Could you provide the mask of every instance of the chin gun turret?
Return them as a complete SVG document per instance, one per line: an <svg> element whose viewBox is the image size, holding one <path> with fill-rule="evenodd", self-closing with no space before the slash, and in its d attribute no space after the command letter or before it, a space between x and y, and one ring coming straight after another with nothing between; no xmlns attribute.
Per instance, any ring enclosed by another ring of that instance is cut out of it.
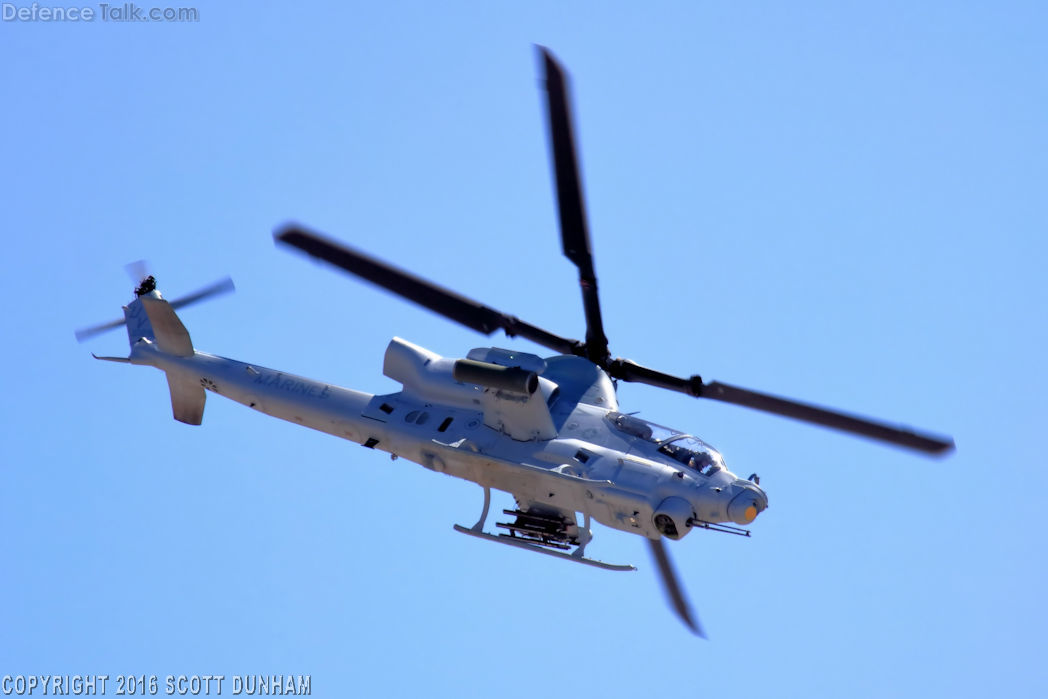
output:
<svg viewBox="0 0 1048 699"><path fill-rule="evenodd" d="M663 536L675 540L683 538L691 529L690 521L693 513L691 504L686 500L680 497L668 497L655 510L653 516L653 524Z"/></svg>

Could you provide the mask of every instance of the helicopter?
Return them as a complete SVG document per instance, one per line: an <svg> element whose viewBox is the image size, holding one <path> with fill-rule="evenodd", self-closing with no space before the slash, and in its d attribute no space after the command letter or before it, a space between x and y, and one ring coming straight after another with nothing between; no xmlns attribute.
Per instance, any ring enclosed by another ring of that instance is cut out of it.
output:
<svg viewBox="0 0 1048 699"><path fill-rule="evenodd" d="M140 265L129 270L140 280L122 319L77 331L79 341L124 324L131 348L128 357L92 356L100 360L154 367L166 373L174 419L200 426L208 392L228 398L262 413L339 437L474 483L483 489L482 511L473 526L454 524L454 530L477 538L611 571L635 571L634 565L610 563L587 556L592 523L645 537L672 609L692 633L706 637L668 555L665 540L678 541L696 528L749 537L748 527L769 504L756 473L742 479L728 469L720 452L696 436L645 420L621 410L616 394L617 381L634 382L788 417L935 456L953 450L953 439L699 377L675 376L611 355L604 328L574 140L567 74L549 49L537 47L542 67L563 254L577 267L586 327L584 340L565 338L480 303L295 223L276 230L274 241L358 277L489 337L498 330L554 351L552 357L496 347L474 348L464 358L447 358L396 336L388 343L382 373L402 385L399 392L375 395L196 350L176 310L233 289L230 278L168 303ZM492 489L510 494L516 503L490 531Z"/></svg>

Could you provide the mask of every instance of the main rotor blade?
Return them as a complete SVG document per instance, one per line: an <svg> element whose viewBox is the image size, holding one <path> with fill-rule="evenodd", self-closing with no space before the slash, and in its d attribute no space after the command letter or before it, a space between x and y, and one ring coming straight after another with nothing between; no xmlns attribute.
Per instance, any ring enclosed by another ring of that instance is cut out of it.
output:
<svg viewBox="0 0 1048 699"><path fill-rule="evenodd" d="M485 335L490 335L499 328L511 337L518 335L562 354L578 354L582 344L578 341L561 337L496 310L337 242L295 225L289 225L273 235L276 240L338 267L402 297Z"/></svg>
<svg viewBox="0 0 1048 699"><path fill-rule="evenodd" d="M657 540L648 539L651 551L659 569L660 577L664 590L676 613L692 632L705 639L706 637L686 598L668 554L661 539Z"/></svg>
<svg viewBox="0 0 1048 699"><path fill-rule="evenodd" d="M953 438L918 432L908 427L891 425L867 418L717 382L704 383L698 375L685 378L669 375L637 364L628 360L616 359L609 364L608 373L617 379L648 384L695 396L743 406L827 427L931 454L943 454L952 450L954 446Z"/></svg>
<svg viewBox="0 0 1048 699"><path fill-rule="evenodd" d="M588 229L568 98L567 74L547 48L538 46L544 65L551 146L552 150L563 252L578 268L586 321L586 356L595 363L603 367L608 359L608 341L604 331Z"/></svg>
<svg viewBox="0 0 1048 699"><path fill-rule="evenodd" d="M702 397L752 408L828 427L932 454L945 454L955 447L952 438L920 433L904 426L896 426L858 416L716 382L712 382L704 385Z"/></svg>

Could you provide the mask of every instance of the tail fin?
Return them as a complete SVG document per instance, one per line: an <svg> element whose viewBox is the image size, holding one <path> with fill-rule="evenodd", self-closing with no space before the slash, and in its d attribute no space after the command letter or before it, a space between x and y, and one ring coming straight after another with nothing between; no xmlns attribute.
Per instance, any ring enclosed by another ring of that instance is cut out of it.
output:
<svg viewBox="0 0 1048 699"><path fill-rule="evenodd" d="M129 342L132 349L139 340L144 338L156 342L157 348L164 353L182 357L193 356L194 349L188 332L169 303L161 297L158 292L154 291L137 298L125 308L125 313Z"/></svg>
<svg viewBox="0 0 1048 699"><path fill-rule="evenodd" d="M200 384L189 379L168 372L167 377L171 398L173 416L175 420L191 425L201 425L202 421L206 398L205 390Z"/></svg>
<svg viewBox="0 0 1048 699"><path fill-rule="evenodd" d="M220 294L234 291L233 281L227 277L204 288L168 303L156 290L156 279L150 275L142 279L135 290L136 299L124 307L124 320L117 320L77 330L75 334L78 341L82 342L100 333L126 324L131 351L129 358L96 356L96 358L109 361L157 366L165 371L170 389L173 416L176 420L193 425L201 425L206 396L205 391L192 374L186 374L177 369L178 362L163 363L155 352L138 350L143 339L162 355L187 358L194 356L195 352L188 332L174 310ZM133 263L130 267L136 277L146 272L141 263Z"/></svg>
<svg viewBox="0 0 1048 699"><path fill-rule="evenodd" d="M154 342L159 352L180 357L189 357L195 355L190 335L170 304L155 290L138 297L124 309L132 355L136 344L143 339ZM195 379L174 371L166 371L174 419L190 425L201 425L206 399L205 390Z"/></svg>

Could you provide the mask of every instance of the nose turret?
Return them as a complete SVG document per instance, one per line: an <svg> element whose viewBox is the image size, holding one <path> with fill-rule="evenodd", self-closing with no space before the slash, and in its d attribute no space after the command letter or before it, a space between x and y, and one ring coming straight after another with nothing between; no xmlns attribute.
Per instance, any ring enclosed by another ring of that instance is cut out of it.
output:
<svg viewBox="0 0 1048 699"><path fill-rule="evenodd" d="M741 525L748 525L756 518L758 514L767 508L768 502L766 493L753 482L739 479L732 484L732 488L736 493L728 505L727 512L728 518L735 523Z"/></svg>

